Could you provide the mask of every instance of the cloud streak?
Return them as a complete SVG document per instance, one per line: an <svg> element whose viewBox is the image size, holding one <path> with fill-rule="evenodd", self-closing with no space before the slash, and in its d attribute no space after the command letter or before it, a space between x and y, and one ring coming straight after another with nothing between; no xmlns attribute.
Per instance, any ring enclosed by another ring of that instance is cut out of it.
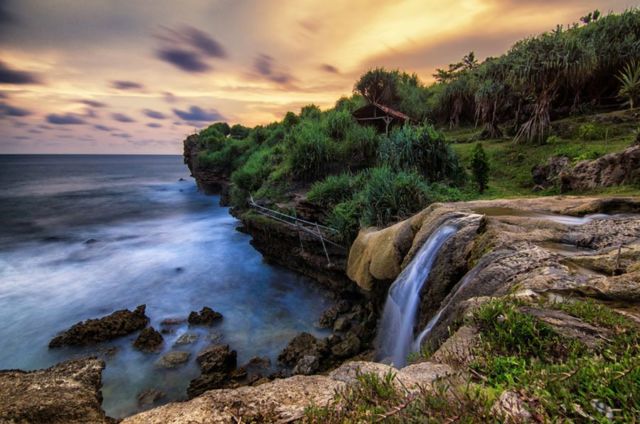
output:
<svg viewBox="0 0 640 424"><path fill-rule="evenodd" d="M56 125L81 125L87 123L83 119L74 114L68 113L66 114L50 114L45 117L48 123Z"/></svg>
<svg viewBox="0 0 640 424"><path fill-rule="evenodd" d="M224 120L224 116L216 110L212 109L207 111L198 106L191 106L188 111L173 109L173 112L180 118L186 121L193 122L208 122Z"/></svg>
<svg viewBox="0 0 640 424"><path fill-rule="evenodd" d="M121 90L140 90L144 89L144 85L140 83L132 81L122 80L115 80L111 82L111 86L116 89Z"/></svg>
<svg viewBox="0 0 640 424"><path fill-rule="evenodd" d="M227 58L227 53L221 44L205 32L194 27L190 26L184 26L178 29L173 29L165 28L162 34L156 37L162 42L162 46L156 50L155 54L157 58L170 64L183 71L191 73L203 73L209 71L214 68L207 61L207 59L222 59Z"/></svg>
<svg viewBox="0 0 640 424"><path fill-rule="evenodd" d="M116 121L124 123L131 123L136 122L135 119L134 119L127 115L122 113L113 113L112 115L111 113L111 118Z"/></svg>
<svg viewBox="0 0 640 424"><path fill-rule="evenodd" d="M34 74L26 71L22 71L18 70L12 68L2 61L0 61L0 83L9 84L21 85L28 84L40 84L41 82L39 78Z"/></svg>

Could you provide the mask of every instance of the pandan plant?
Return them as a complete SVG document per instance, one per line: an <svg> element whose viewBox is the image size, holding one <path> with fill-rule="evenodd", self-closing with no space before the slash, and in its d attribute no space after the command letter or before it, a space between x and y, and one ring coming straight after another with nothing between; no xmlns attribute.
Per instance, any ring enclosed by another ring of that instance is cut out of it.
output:
<svg viewBox="0 0 640 424"><path fill-rule="evenodd" d="M626 98L631 110L635 106L640 98L640 62L632 62L627 64L617 77L621 85L618 95L621 97Z"/></svg>

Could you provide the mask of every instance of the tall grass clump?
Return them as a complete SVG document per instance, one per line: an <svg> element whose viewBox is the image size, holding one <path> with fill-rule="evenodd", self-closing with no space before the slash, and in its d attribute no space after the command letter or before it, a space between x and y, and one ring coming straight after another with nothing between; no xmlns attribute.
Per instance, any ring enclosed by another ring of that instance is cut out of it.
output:
<svg viewBox="0 0 640 424"><path fill-rule="evenodd" d="M312 181L325 175L331 162L335 159L334 155L336 150L332 140L324 133L318 121L306 120L294 127L288 137L288 162L294 176L302 180L308 181Z"/></svg>

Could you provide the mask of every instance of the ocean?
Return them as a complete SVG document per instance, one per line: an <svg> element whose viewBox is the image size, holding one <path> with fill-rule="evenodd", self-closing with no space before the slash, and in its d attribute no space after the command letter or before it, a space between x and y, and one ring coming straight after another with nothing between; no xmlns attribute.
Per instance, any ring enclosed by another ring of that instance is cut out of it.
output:
<svg viewBox="0 0 640 424"><path fill-rule="evenodd" d="M166 393L162 403L185 398L189 381L200 374L194 358L197 352L214 341L228 344L237 351L239 366L255 356L269 356L275 370L277 353L299 332L306 331L319 336L324 334L313 325L324 309L332 305L329 294L310 280L285 269L265 263L260 254L251 247L249 236L236 230L238 221L218 204L219 198L200 193L179 156L57 155L0 155L0 365L0 369L39 369L75 357L97 353L107 362L103 377L103 406L109 416L123 417L140 410L136 397L142 390L155 389ZM190 328L181 324L173 334L166 334L163 350L156 354L141 353L130 346L136 334L88 348L48 349L49 339L78 321L102 316L123 308L133 308L143 303L155 329L164 318L186 318L189 312L208 306L224 315L223 322L211 328ZM171 371L153 365L162 354L174 349L191 351L191 360L184 366ZM194 344L174 347L175 340L187 331L196 332L199 338Z"/></svg>

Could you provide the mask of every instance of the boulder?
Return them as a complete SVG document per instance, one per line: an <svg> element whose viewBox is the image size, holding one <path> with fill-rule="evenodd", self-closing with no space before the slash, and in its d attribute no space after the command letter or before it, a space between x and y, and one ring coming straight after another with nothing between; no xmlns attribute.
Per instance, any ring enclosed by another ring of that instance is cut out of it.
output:
<svg viewBox="0 0 640 424"><path fill-rule="evenodd" d="M162 356L157 362L156 360L156 366L162 368L176 368L180 366L188 361L190 357L190 353L185 351L171 351Z"/></svg>
<svg viewBox="0 0 640 424"><path fill-rule="evenodd" d="M193 311L189 314L188 321L189 325L211 325L216 322L222 319L224 317L220 313L215 311L210 308L205 306L198 312Z"/></svg>
<svg viewBox="0 0 640 424"><path fill-rule="evenodd" d="M342 341L335 345L331 348L331 352L335 357L340 358L345 358L353 356L359 353L361 345L360 339L356 335L352 333L348 333L346 337Z"/></svg>
<svg viewBox="0 0 640 424"><path fill-rule="evenodd" d="M305 355L299 360L293 369L292 374L295 375L301 374L304 375L309 375L313 374L318 371L320 365L318 356Z"/></svg>
<svg viewBox="0 0 640 424"><path fill-rule="evenodd" d="M209 390L218 389L223 387L227 381L229 377L227 373L213 372L212 373L202 374L198 377L191 380L187 389L187 394L190 399L200 395Z"/></svg>
<svg viewBox="0 0 640 424"><path fill-rule="evenodd" d="M349 303L345 300L340 300L334 305L329 308L323 312L318 321L317 326L319 328L329 328L333 327L335 321L339 315L348 311L350 307Z"/></svg>
<svg viewBox="0 0 640 424"><path fill-rule="evenodd" d="M188 332L190 333L185 333L179 336L177 340L176 340L174 344L177 345L182 345L191 344L198 340L198 334L196 333L192 333Z"/></svg>
<svg viewBox="0 0 640 424"><path fill-rule="evenodd" d="M126 310L118 310L107 316L97 319L90 319L76 324L51 340L49 344L49 348L56 348L64 346L76 346L87 345L111 340L134 332L143 329L148 324L149 319L145 314L145 305L140 305L134 311Z"/></svg>
<svg viewBox="0 0 640 424"><path fill-rule="evenodd" d="M559 180L559 176L570 168L569 158L565 156L554 156L549 158L545 164L533 166L532 172L532 177L534 184L543 188L555 185Z"/></svg>
<svg viewBox="0 0 640 424"><path fill-rule="evenodd" d="M104 368L104 362L95 358L88 358L64 362L47 369L27 372L19 370L0 371L0 423L48 423L52 424L101 423L116 423L106 415L101 408L101 373Z"/></svg>
<svg viewBox="0 0 640 424"><path fill-rule="evenodd" d="M144 352L155 352L159 351L163 343L163 336L157 331L152 327L146 327L141 331L139 335L136 339L133 344L134 348Z"/></svg>
<svg viewBox="0 0 640 424"><path fill-rule="evenodd" d="M157 403L164 398L165 398L166 394L160 390L154 389L148 389L139 393L137 396L138 405L141 407L148 407L153 405Z"/></svg>
<svg viewBox="0 0 640 424"><path fill-rule="evenodd" d="M326 341L318 339L309 333L303 332L294 337L280 354L278 357L278 361L284 365L289 366L295 366L302 357L307 356L315 356L319 358L323 357L326 351Z"/></svg>
<svg viewBox="0 0 640 424"><path fill-rule="evenodd" d="M196 360L200 367L203 373L228 373L235 369L237 365L237 352L234 350L230 350L229 345L218 344L207 347L197 355Z"/></svg>
<svg viewBox="0 0 640 424"><path fill-rule="evenodd" d="M561 190L564 192L586 190L601 187L607 187L625 184L632 185L640 182L640 145L634 145L621 152L609 154L591 161L583 161L579 163L572 169L561 176Z"/></svg>

